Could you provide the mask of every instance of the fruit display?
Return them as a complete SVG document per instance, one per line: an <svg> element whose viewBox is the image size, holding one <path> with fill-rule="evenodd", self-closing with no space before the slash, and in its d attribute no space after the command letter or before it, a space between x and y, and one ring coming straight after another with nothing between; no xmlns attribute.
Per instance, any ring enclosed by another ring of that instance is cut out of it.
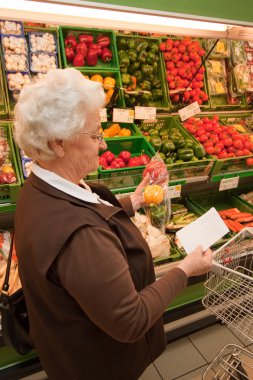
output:
<svg viewBox="0 0 253 380"><path fill-rule="evenodd" d="M114 35L112 31L104 30L96 30L85 28L74 28L60 27L60 38L63 56L64 66L67 67L75 67L79 69L86 67L87 68L105 68L118 67L115 51L115 46Z"/></svg>
<svg viewBox="0 0 253 380"><path fill-rule="evenodd" d="M199 41L189 38L179 39L169 38L160 43L159 47L163 56L166 74L166 80L168 84L168 92L173 105L177 105L178 102L188 104L197 101L199 105L208 105L208 95L205 86L205 79L204 74L205 70L204 66L201 66L202 62L202 58L205 54L205 50L201 46Z"/></svg>
<svg viewBox="0 0 253 380"><path fill-rule="evenodd" d="M117 156L109 150L106 151L100 155L99 159L99 163L104 170L115 169L119 169L127 167L135 167L144 166L150 161L150 157L146 154L145 153L138 155L136 155L132 156L130 151L124 150L120 152Z"/></svg>
<svg viewBox="0 0 253 380"><path fill-rule="evenodd" d="M166 97L159 53L159 40L157 39L136 37L117 36L117 42L118 56L122 83L124 90L125 102L127 107L131 107L139 105L144 106L168 107L169 105Z"/></svg>

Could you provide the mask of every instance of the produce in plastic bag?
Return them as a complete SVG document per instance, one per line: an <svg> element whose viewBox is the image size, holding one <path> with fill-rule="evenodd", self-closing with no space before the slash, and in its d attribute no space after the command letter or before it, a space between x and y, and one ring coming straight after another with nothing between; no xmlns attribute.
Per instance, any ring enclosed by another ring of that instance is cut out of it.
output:
<svg viewBox="0 0 253 380"><path fill-rule="evenodd" d="M143 173L144 178L148 173L150 178L149 183L144 190L143 194L145 205L144 207L145 213L149 220L151 225L155 227L164 232L166 224L170 217L170 199L168 193L168 187L169 175L166 166L163 161L158 152L151 160L147 165Z"/></svg>

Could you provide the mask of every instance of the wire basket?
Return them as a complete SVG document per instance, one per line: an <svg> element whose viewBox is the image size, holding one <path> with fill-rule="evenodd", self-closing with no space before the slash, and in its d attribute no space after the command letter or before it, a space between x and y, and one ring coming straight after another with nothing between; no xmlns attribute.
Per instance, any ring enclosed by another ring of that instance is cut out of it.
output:
<svg viewBox="0 0 253 380"><path fill-rule="evenodd" d="M234 344L229 344L224 347L214 360L208 367L202 376L202 380L249 380L253 378L253 353Z"/></svg>
<svg viewBox="0 0 253 380"><path fill-rule="evenodd" d="M240 337L241 336L253 343L253 228L244 228L214 253L214 260L212 269L205 283L205 295L202 301L204 307L208 309L214 314Z"/></svg>

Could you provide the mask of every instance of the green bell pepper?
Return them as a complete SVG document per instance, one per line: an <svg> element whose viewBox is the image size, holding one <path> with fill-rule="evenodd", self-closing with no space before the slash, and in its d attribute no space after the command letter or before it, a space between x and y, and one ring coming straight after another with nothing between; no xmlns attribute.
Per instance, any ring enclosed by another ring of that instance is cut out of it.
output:
<svg viewBox="0 0 253 380"><path fill-rule="evenodd" d="M166 154L175 150L175 146L173 142L171 140L167 140L162 142L161 149L162 153Z"/></svg>
<svg viewBox="0 0 253 380"><path fill-rule="evenodd" d="M128 67L128 71L131 75L132 74L139 68L140 64L140 62L136 62L138 61L131 63Z"/></svg>
<svg viewBox="0 0 253 380"><path fill-rule="evenodd" d="M145 93L143 94L142 95L140 99L140 104L144 106L148 106L149 104L152 100L151 94Z"/></svg>
<svg viewBox="0 0 253 380"><path fill-rule="evenodd" d="M146 57L146 61L149 65L150 63L152 66L155 61L156 57L155 53L151 52L148 52Z"/></svg>
<svg viewBox="0 0 253 380"><path fill-rule="evenodd" d="M158 53L159 49L159 47L157 43L153 42L151 42L150 44L149 42L148 49L149 51L153 53Z"/></svg>
<svg viewBox="0 0 253 380"><path fill-rule="evenodd" d="M173 164L174 162L172 158L170 157L166 157L165 163L168 164Z"/></svg>
<svg viewBox="0 0 253 380"><path fill-rule="evenodd" d="M156 88L151 90L152 97L154 101L161 99L163 96L163 90L159 88Z"/></svg>
<svg viewBox="0 0 253 380"><path fill-rule="evenodd" d="M117 40L117 48L120 49L125 50L127 48L128 42L127 44L127 39L123 37L122 37L118 39Z"/></svg>
<svg viewBox="0 0 253 380"><path fill-rule="evenodd" d="M197 144L199 145L195 145L193 149L194 153L194 156L199 159L202 159L206 154L205 148L204 148L202 144Z"/></svg>
<svg viewBox="0 0 253 380"><path fill-rule="evenodd" d="M150 143L154 148L155 150L159 150L161 146L162 142L163 141L159 138L161 137L155 136L153 136L152 138L151 136Z"/></svg>
<svg viewBox="0 0 253 380"><path fill-rule="evenodd" d="M182 148L184 149L179 149L178 148L177 153L179 160L183 160L185 162L190 161L194 156L193 150L189 148Z"/></svg>
<svg viewBox="0 0 253 380"><path fill-rule="evenodd" d="M145 79L145 80L142 81L141 86L142 90L145 90L150 91L151 89L151 82Z"/></svg>
<svg viewBox="0 0 253 380"><path fill-rule="evenodd" d="M149 135L152 136L158 136L159 138L159 131L154 128L150 130L149 131Z"/></svg>
<svg viewBox="0 0 253 380"><path fill-rule="evenodd" d="M141 71L143 74L145 78L147 76L153 74L153 66L146 64L142 64L141 67Z"/></svg>
<svg viewBox="0 0 253 380"><path fill-rule="evenodd" d="M139 52L137 57L137 61L141 63L145 63L146 61L147 56L148 52L147 54L146 50L143 50Z"/></svg>
<svg viewBox="0 0 253 380"><path fill-rule="evenodd" d="M156 77L154 77L154 80L153 78L151 85L152 83L152 88L157 88L157 89L161 88L162 84L160 80Z"/></svg>
<svg viewBox="0 0 253 380"><path fill-rule="evenodd" d="M143 75L140 70L137 70L133 72L133 74L136 78L138 84L139 83L143 81Z"/></svg>
<svg viewBox="0 0 253 380"><path fill-rule="evenodd" d="M126 85L130 84L131 80L131 77L129 73L123 73L121 77L122 81L123 86L124 85Z"/></svg>
<svg viewBox="0 0 253 380"><path fill-rule="evenodd" d="M177 159L177 153L175 152L173 152L169 154L169 158L171 158L173 162L174 163Z"/></svg>
<svg viewBox="0 0 253 380"><path fill-rule="evenodd" d="M166 161L166 155L164 153L160 152L159 151L159 155L164 162Z"/></svg>
<svg viewBox="0 0 253 380"><path fill-rule="evenodd" d="M141 52L142 50L146 50L148 46L148 42L143 40L139 40L138 43L136 40L136 48L137 52Z"/></svg>
<svg viewBox="0 0 253 380"><path fill-rule="evenodd" d="M153 65L153 70L154 74L157 74L158 72L158 63L157 62L153 62L152 67Z"/></svg>
<svg viewBox="0 0 253 380"><path fill-rule="evenodd" d="M121 74L129 72L128 71L128 67L121 67L120 70Z"/></svg>
<svg viewBox="0 0 253 380"><path fill-rule="evenodd" d="M135 49L136 45L135 47L135 39L131 38L127 40L127 43L128 49Z"/></svg>
<svg viewBox="0 0 253 380"><path fill-rule="evenodd" d="M185 141L185 147L187 148L191 148L192 149L193 148L195 143L194 142L194 141L189 138L186 138Z"/></svg>
<svg viewBox="0 0 253 380"><path fill-rule="evenodd" d="M125 53L127 52L123 52L123 53L119 55L119 60L120 68L124 68L129 66L130 62L130 60L127 54Z"/></svg>
<svg viewBox="0 0 253 380"><path fill-rule="evenodd" d="M175 145L176 149L184 148L185 146L185 140L183 136L179 133L176 133L172 134L171 132L170 137L170 138Z"/></svg>
<svg viewBox="0 0 253 380"><path fill-rule="evenodd" d="M137 54L136 50L132 49L129 49L126 53L128 56L130 60L130 62L135 62L137 59Z"/></svg>

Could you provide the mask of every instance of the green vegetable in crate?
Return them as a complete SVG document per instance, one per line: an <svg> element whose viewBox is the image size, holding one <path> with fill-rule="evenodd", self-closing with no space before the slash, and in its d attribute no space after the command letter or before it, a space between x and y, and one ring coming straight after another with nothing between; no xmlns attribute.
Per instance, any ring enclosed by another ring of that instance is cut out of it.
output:
<svg viewBox="0 0 253 380"><path fill-rule="evenodd" d="M171 133L170 138L175 145L175 146L177 149L184 148L185 146L185 140L183 136L179 133L178 132L173 134L172 135Z"/></svg>
<svg viewBox="0 0 253 380"><path fill-rule="evenodd" d="M137 83L141 83L143 80L143 75L140 70L135 70L133 73L134 76L136 77Z"/></svg>
<svg viewBox="0 0 253 380"><path fill-rule="evenodd" d="M161 149L162 153L167 154L169 152L171 152L175 150L175 146L173 142L171 140L167 140L162 142Z"/></svg>
<svg viewBox="0 0 253 380"><path fill-rule="evenodd" d="M135 40L133 39L129 39L127 42L128 49L135 49Z"/></svg>
<svg viewBox="0 0 253 380"><path fill-rule="evenodd" d="M154 77L154 80L153 78L151 85L152 83L152 88L160 89L162 86L162 84L160 80L156 77Z"/></svg>
<svg viewBox="0 0 253 380"><path fill-rule="evenodd" d="M150 91L151 89L151 82L145 79L141 84L142 91L143 90L145 90Z"/></svg>
<svg viewBox="0 0 253 380"><path fill-rule="evenodd" d="M148 53L144 50L143 50L139 52L137 57L137 61L141 63L145 63L146 61L147 55Z"/></svg>
<svg viewBox="0 0 253 380"><path fill-rule="evenodd" d="M164 160L167 165L173 164L174 162L172 158L170 157L166 157L165 160Z"/></svg>
<svg viewBox="0 0 253 380"><path fill-rule="evenodd" d="M168 158L172 159L173 163L176 162L177 158L177 153L175 152L171 152L173 153L170 153Z"/></svg>
<svg viewBox="0 0 253 380"><path fill-rule="evenodd" d="M154 42L150 42L148 45L148 49L149 51L154 53L158 53L159 49L158 44Z"/></svg>
<svg viewBox="0 0 253 380"><path fill-rule="evenodd" d="M192 149L188 148L184 148L182 149L178 149L177 151L177 155L180 161L181 160L182 160L186 162L190 161L194 157L194 153Z"/></svg>
<svg viewBox="0 0 253 380"><path fill-rule="evenodd" d="M147 64L149 64L153 65L153 64L156 60L156 54L152 52L148 52L146 56L146 60Z"/></svg>
<svg viewBox="0 0 253 380"><path fill-rule="evenodd" d="M157 129L153 128L149 130L149 135L152 136L156 136L161 137L159 135L159 131Z"/></svg>
<svg viewBox="0 0 253 380"><path fill-rule="evenodd" d="M128 45L127 40L126 38L122 37L123 38L119 38L117 41L117 45L118 49L126 50L124 49L126 49Z"/></svg>
<svg viewBox="0 0 253 380"><path fill-rule="evenodd" d="M140 62L136 62L138 61L131 63L128 67L128 73L133 74L140 66Z"/></svg>
<svg viewBox="0 0 253 380"><path fill-rule="evenodd" d="M123 53L119 54L119 60L120 68L125 68L129 66L130 64L130 60L128 56L125 52L121 52Z"/></svg>
<svg viewBox="0 0 253 380"><path fill-rule="evenodd" d="M121 77L123 86L126 85L130 84L131 80L131 77L129 73L123 73Z"/></svg>
<svg viewBox="0 0 253 380"><path fill-rule="evenodd" d="M198 159L202 159L206 154L206 152L204 146L201 144L197 144L199 145L195 145L193 149L194 153L194 156L198 158Z"/></svg>
<svg viewBox="0 0 253 380"><path fill-rule="evenodd" d="M153 70L153 66L146 64L142 64L141 67L141 71L144 76L145 77L151 75L149 74L153 74L154 68Z"/></svg>
<svg viewBox="0 0 253 380"><path fill-rule="evenodd" d="M152 97L154 101L161 99L163 96L163 90L159 88L156 88L151 90Z"/></svg>
<svg viewBox="0 0 253 380"><path fill-rule="evenodd" d="M185 147L188 148L193 148L195 144L193 140L189 138L186 138L185 141Z"/></svg>
<svg viewBox="0 0 253 380"><path fill-rule="evenodd" d="M152 97L151 94L145 93L141 96L140 104L141 102L141 105L147 105L152 101Z"/></svg>
<svg viewBox="0 0 253 380"><path fill-rule="evenodd" d="M129 58L130 62L135 62L137 59L137 54L136 50L132 49L129 49L127 52L127 54Z"/></svg>
<svg viewBox="0 0 253 380"><path fill-rule="evenodd" d="M152 67L153 65L153 70L154 74L157 74L158 70L158 63L157 62L153 62Z"/></svg>
<svg viewBox="0 0 253 380"><path fill-rule="evenodd" d="M148 42L143 40L142 40L138 42L136 42L135 47L138 53L139 52L140 52L147 49L148 45Z"/></svg>
<svg viewBox="0 0 253 380"><path fill-rule="evenodd" d="M161 137L156 136L152 136L154 137L151 137L150 141L151 145L156 149L154 150L159 150L161 146L162 142L163 141L159 138Z"/></svg>

